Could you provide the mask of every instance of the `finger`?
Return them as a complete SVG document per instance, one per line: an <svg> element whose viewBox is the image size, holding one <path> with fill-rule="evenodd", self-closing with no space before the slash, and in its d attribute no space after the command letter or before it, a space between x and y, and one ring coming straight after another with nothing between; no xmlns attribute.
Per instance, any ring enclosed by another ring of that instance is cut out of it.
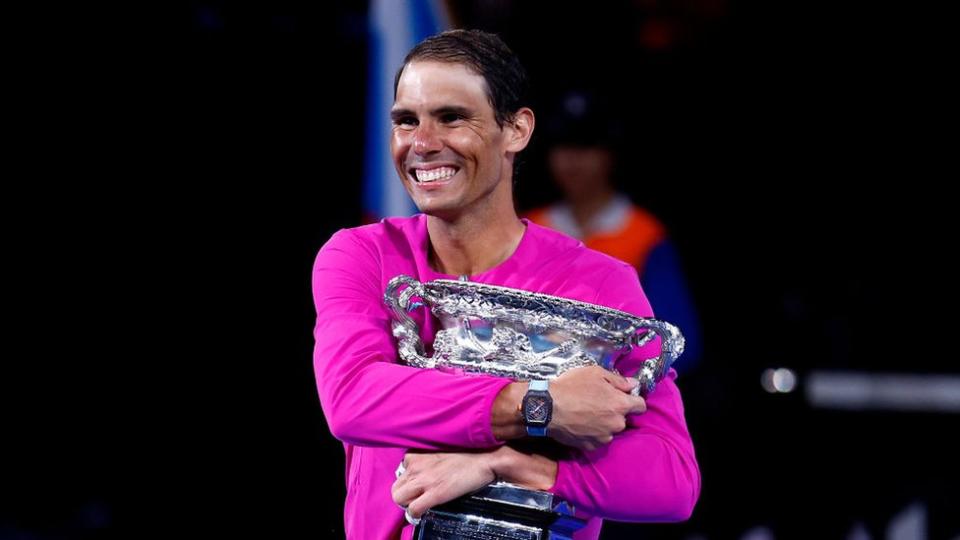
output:
<svg viewBox="0 0 960 540"><path fill-rule="evenodd" d="M409 481L410 475L406 474L396 478L394 482L391 487L391 490L394 491L401 488L406 485Z"/></svg>
<svg viewBox="0 0 960 540"><path fill-rule="evenodd" d="M631 402L630 408L627 414L640 414L646 412L647 408L646 403L644 398L637 396L628 396Z"/></svg>
<svg viewBox="0 0 960 540"><path fill-rule="evenodd" d="M433 490L428 492L425 492L407 505L407 512L415 519L420 518L427 511L437 505L447 501L442 498L437 490Z"/></svg>
<svg viewBox="0 0 960 540"><path fill-rule="evenodd" d="M404 509L404 516L406 521L412 525L416 526L419 525L421 520L418 518L414 518L410 513L408 510Z"/></svg>
<svg viewBox="0 0 960 540"><path fill-rule="evenodd" d="M594 438L590 439L586 439L582 441L578 446L582 451L587 452L592 452L601 448L610 441L612 440L612 436L607 436Z"/></svg>
<svg viewBox="0 0 960 540"><path fill-rule="evenodd" d="M623 376L618 373L607 370L604 378L614 386L614 387L623 392L631 392L638 384L638 380L634 378L628 378Z"/></svg>
<svg viewBox="0 0 960 540"><path fill-rule="evenodd" d="M392 486L391 493L394 503L402 507L406 507L423 494L424 490L420 487L409 482L402 484L399 480Z"/></svg>

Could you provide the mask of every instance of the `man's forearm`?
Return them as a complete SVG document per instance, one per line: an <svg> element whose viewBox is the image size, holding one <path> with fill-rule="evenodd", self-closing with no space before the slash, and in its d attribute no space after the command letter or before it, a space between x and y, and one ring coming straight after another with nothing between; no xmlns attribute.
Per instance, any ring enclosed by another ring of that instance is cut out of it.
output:
<svg viewBox="0 0 960 540"><path fill-rule="evenodd" d="M526 454L507 446L502 446L491 455L491 467L499 478L508 482L532 489L547 490L551 488L556 481L558 466L556 462L544 456L533 454Z"/></svg>
<svg viewBox="0 0 960 540"><path fill-rule="evenodd" d="M504 441L521 438L527 434L519 410L519 406L527 390L528 382L514 382L502 388L494 401L491 414L491 426L494 437L500 441Z"/></svg>

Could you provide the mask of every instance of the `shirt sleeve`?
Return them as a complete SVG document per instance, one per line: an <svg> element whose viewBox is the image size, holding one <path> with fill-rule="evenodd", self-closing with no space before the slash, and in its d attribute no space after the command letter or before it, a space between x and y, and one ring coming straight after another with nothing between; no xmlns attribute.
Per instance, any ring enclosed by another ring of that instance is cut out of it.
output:
<svg viewBox="0 0 960 540"><path fill-rule="evenodd" d="M579 513L622 521L681 521L689 518L700 492L700 475L691 438L687 429L681 396L675 382L676 372L671 369L646 400L647 412L629 417L627 429L616 435L610 444L592 451L572 451L569 458L559 461L556 481L551 491L573 504ZM625 311L638 316L653 316L633 268L623 265L604 282L598 294L597 303ZM616 367L625 375L633 375L643 360L659 353L660 343L658 338L621 359Z"/></svg>
<svg viewBox="0 0 960 540"><path fill-rule="evenodd" d="M312 279L313 296L317 315L315 330L314 368L320 401L331 432L341 441L362 446L388 446L434 450L493 447L503 444L493 436L491 425L492 402L510 379L482 375L468 376L410 367L397 363L396 344L391 332L389 313L384 304L380 281L380 262L377 253L347 230L337 232L321 249L314 264Z"/></svg>

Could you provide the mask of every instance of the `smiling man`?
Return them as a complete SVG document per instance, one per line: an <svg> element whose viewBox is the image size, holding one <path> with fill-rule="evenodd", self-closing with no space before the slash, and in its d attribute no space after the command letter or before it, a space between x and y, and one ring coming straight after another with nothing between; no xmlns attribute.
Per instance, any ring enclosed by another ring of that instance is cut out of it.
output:
<svg viewBox="0 0 960 540"><path fill-rule="evenodd" d="M394 125L391 150L399 174L419 210L428 216L427 224L432 246L431 254L438 270L448 274L471 275L492 267L507 258L519 243L525 228L515 213L512 198L512 177L515 155L528 144L534 128L534 114L528 107L519 107L519 95L515 95L504 113L493 109L484 77L471 65L432 58L427 46L419 57L406 63L397 80L394 106L390 114ZM523 85L522 73L512 73L514 81L503 81Z"/></svg>
<svg viewBox="0 0 960 540"><path fill-rule="evenodd" d="M631 266L589 249L576 240L518 218L514 209L512 188L515 158L530 142L536 119L526 103L527 77L517 58L496 35L455 29L426 39L409 53L396 79L391 150L399 177L422 213L409 218L388 218L376 224L338 231L321 249L314 266L313 289L317 314L314 363L320 399L331 431L345 446L347 491L344 513L347 538L365 539L409 538L413 534L402 507L416 518L430 508L477 489L498 477L523 486L551 491L574 504L581 516L592 518L576 539L598 538L602 518L636 521L686 520L699 496L700 478L673 370L646 400L632 395L629 379L596 366L572 370L542 386L497 377L412 368L399 363L388 310L382 299L388 281L400 273L419 280L462 279L528 290L599 304L645 317L653 314ZM615 367L623 374L634 374L643 359L657 355L659 344L654 342L623 357ZM432 343L439 323L422 310L412 313L424 343ZM546 454L511 442L552 439L563 452ZM538 400L523 414L520 405L526 400ZM405 471L398 479L394 473L402 461Z"/></svg>

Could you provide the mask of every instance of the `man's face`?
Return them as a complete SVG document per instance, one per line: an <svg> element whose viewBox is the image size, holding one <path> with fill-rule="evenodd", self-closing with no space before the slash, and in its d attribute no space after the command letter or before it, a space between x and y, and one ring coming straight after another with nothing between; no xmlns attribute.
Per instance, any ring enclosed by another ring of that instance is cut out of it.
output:
<svg viewBox="0 0 960 540"><path fill-rule="evenodd" d="M409 63L404 69L398 84L395 102L391 112L392 124L391 150L394 163L407 191L422 212L444 218L453 218L469 210L482 210L504 177L508 177L512 163L508 160L505 131L496 124L493 109L487 100L485 80L462 64L430 61Z"/></svg>

